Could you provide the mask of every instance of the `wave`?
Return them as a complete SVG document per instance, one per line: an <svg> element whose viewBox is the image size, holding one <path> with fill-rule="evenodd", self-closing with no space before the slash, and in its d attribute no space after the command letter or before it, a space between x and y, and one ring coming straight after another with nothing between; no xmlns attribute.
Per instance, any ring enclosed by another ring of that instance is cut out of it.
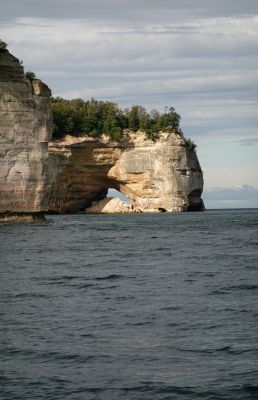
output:
<svg viewBox="0 0 258 400"><path fill-rule="evenodd" d="M236 290L257 290L258 288L258 284L241 284L243 285L239 285L231 286L224 289L235 291Z"/></svg>
<svg viewBox="0 0 258 400"><path fill-rule="evenodd" d="M221 352L223 352L234 355L238 355L246 353L253 353L258 351L258 349L251 348L247 349L242 349L232 348L232 346L228 345L227 346L223 346L218 348L212 348L198 349L180 348L176 348L176 350L178 350L182 352L188 352L204 354L211 354Z"/></svg>
<svg viewBox="0 0 258 400"><path fill-rule="evenodd" d="M121 274L111 274L106 276L100 277L91 278L98 281L103 280L114 280L118 279L125 278L125 276Z"/></svg>

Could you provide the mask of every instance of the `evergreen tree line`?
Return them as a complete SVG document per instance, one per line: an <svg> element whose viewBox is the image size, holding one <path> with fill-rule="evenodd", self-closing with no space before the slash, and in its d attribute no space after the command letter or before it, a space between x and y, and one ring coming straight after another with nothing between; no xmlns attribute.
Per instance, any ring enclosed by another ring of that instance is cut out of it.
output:
<svg viewBox="0 0 258 400"><path fill-rule="evenodd" d="M156 110L149 112L142 106L135 105L130 108L120 109L115 103L108 101L97 100L93 98L86 101L79 99L68 100L58 97L52 99L51 103L53 112L53 119L54 125L53 138L57 139L67 134L74 135L86 135L96 137L105 134L116 140L120 139L124 129L129 129L135 132L139 130L144 131L149 138L153 139L157 136L159 131L175 132L182 135L180 127L180 116L173 107L165 107L163 114Z"/></svg>

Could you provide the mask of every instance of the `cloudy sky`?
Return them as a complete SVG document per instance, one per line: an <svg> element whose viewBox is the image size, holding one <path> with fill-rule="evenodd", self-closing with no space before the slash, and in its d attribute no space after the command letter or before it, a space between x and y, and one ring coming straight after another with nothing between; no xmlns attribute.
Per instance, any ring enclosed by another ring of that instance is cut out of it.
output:
<svg viewBox="0 0 258 400"><path fill-rule="evenodd" d="M54 96L108 99L117 102L120 106L143 105L148 109L156 108L163 110L165 106L174 106L182 118L182 128L186 136L192 138L198 146L197 152L204 173L205 185L203 197L208 208L239 207L258 207L258 0L72 0L0 0L0 37L8 43L9 50L23 61L25 69L33 71L51 88Z"/></svg>

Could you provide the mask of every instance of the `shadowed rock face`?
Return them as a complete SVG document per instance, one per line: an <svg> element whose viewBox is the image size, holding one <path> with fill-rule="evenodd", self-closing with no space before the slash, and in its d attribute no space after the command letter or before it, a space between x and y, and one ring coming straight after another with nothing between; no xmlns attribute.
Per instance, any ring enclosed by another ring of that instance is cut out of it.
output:
<svg viewBox="0 0 258 400"><path fill-rule="evenodd" d="M51 92L47 86L37 79L27 79L18 59L13 56L6 50L0 50L0 214L10 215L18 212L22 219L23 213L37 213L48 209L45 187L46 182L48 157L48 146L49 134L52 129L52 121L49 103Z"/></svg>
<svg viewBox="0 0 258 400"><path fill-rule="evenodd" d="M161 133L159 139L155 142L147 139L143 133L134 133L127 130L119 142L115 142L104 136L100 138L77 138L67 137L62 141L51 143L49 147L49 210L60 213L81 211L88 207L92 201L100 200L106 196L108 188L113 188L126 195L135 209L145 212L203 210L203 204L201 197L203 186L203 175L195 152L188 150L184 139L175 133Z"/></svg>

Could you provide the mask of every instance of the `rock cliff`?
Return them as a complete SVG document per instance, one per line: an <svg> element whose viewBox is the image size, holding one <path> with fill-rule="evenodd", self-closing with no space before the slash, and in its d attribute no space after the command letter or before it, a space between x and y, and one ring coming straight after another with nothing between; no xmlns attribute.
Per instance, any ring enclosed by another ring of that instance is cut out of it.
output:
<svg viewBox="0 0 258 400"><path fill-rule="evenodd" d="M49 168L50 172L49 183L49 210L61 213L82 211L89 206L91 202L105 197L109 188L114 188L127 196L134 209L144 212L155 212L164 211L177 212L191 210L203 210L203 204L201 197L203 185L203 175L196 154L194 150L188 150L186 142L180 135L173 133L160 133L158 140L154 141L147 139L144 133L126 131L118 143L105 136L98 138L81 137L77 138L67 136L64 140L50 143L49 150Z"/></svg>
<svg viewBox="0 0 258 400"><path fill-rule="evenodd" d="M48 141L51 130L52 119L49 104L51 90L38 79L28 79L25 75L19 60L13 56L6 50L0 49L0 56L0 215L6 219L10 216L10 220L29 219L29 213L32 219L38 218L34 215L48 209L46 192L45 188L48 162Z"/></svg>
<svg viewBox="0 0 258 400"><path fill-rule="evenodd" d="M52 118L50 108L50 89L38 79L27 78L19 61L5 49L0 49L0 219L15 221L20 220L37 220L46 211L62 213L83 211L94 202L105 198L110 187L116 189L128 197L130 202L129 211L145 212L203 210L201 196L203 185L203 175L195 151L188 149L186 140L178 134L161 132L158 139L154 141L147 139L144 133L125 131L118 143L103 135L97 138L85 137L67 137L62 141L48 143L52 128Z"/></svg>

